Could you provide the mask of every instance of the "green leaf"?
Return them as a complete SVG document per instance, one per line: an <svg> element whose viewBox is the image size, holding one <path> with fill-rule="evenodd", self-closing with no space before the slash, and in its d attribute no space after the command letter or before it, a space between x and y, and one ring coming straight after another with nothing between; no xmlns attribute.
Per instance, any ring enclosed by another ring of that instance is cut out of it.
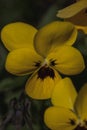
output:
<svg viewBox="0 0 87 130"><path fill-rule="evenodd" d="M14 88L23 87L24 84L25 86L26 81L28 77L29 76L21 76L23 77L18 77L14 78L10 77L4 79L0 81L0 91L2 92L14 89Z"/></svg>

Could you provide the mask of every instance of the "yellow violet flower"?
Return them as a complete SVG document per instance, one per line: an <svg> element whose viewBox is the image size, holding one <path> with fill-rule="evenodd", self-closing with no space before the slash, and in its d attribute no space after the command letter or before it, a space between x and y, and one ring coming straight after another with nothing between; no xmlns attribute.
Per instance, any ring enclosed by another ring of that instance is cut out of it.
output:
<svg viewBox="0 0 87 130"><path fill-rule="evenodd" d="M87 84L86 84L83 86L78 94L77 93L74 86L72 82L69 78L63 78L65 79L61 79L56 85L53 92L51 100L54 106L48 108L45 112L44 120L45 120L46 125L52 130L87 130Z"/></svg>
<svg viewBox="0 0 87 130"><path fill-rule="evenodd" d="M83 30L85 34L86 33L87 35L87 0L77 0L76 2L69 6L65 7L65 8L58 11L57 16L58 17L66 19L65 20L65 21L69 21L76 25L77 29Z"/></svg>
<svg viewBox="0 0 87 130"><path fill-rule="evenodd" d="M78 50L71 46L75 41L77 36L77 30L74 25L68 22L59 22L55 21L40 29L39 31L32 26L21 22L12 23L5 26L1 31L1 38L6 48L10 51L7 57L5 66L7 71L15 75L21 76L24 75L28 74L32 74L28 81L27 82L25 88L26 93L31 97L37 99L46 99L51 97L51 94L56 83L57 82L61 79L61 77L58 72L60 72L67 75L72 75L80 73L85 67L83 58L81 54Z"/></svg>

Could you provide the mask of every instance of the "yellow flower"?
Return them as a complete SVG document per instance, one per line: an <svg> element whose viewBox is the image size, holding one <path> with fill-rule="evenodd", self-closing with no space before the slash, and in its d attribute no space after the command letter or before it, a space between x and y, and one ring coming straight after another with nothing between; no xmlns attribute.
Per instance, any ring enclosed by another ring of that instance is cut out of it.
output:
<svg viewBox="0 0 87 130"><path fill-rule="evenodd" d="M77 29L85 31L83 32L87 34L87 0L76 0L78 1L72 4L73 5L68 6L65 8L58 11L57 16L58 17L66 19L65 20L65 21L69 21L76 25Z"/></svg>
<svg viewBox="0 0 87 130"><path fill-rule="evenodd" d="M83 58L81 54L78 50L71 46L75 41L77 36L77 30L74 25L68 22L57 22L55 21L45 26L38 31L33 26L20 22L12 23L7 25L2 29L1 34L1 38L6 48L10 51L7 57L5 66L7 71L15 75L21 76L24 75L28 74L32 74L28 81L27 82L25 88L26 93L31 97L37 99L46 99L51 97L51 94L56 83L57 82L61 79L61 77L58 72L69 75L72 75L80 73L84 68L85 67Z"/></svg>
<svg viewBox="0 0 87 130"><path fill-rule="evenodd" d="M56 85L53 92L51 100L54 106L50 107L45 111L45 114L44 119L46 124L50 129L55 130L87 130L87 84L84 85L79 92L78 95L72 82L69 78L63 78L65 79L61 79L57 85L56 83Z"/></svg>

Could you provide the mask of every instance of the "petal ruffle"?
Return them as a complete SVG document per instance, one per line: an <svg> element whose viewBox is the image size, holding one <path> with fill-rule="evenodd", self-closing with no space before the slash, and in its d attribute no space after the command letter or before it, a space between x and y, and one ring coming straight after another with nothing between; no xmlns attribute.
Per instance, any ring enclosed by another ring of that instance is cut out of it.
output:
<svg viewBox="0 0 87 130"><path fill-rule="evenodd" d="M59 82L59 81L61 78L59 74L54 70L53 70L55 74L55 76L56 77L52 78L49 76L48 76L43 79L42 80L39 76L38 78L38 72L35 73L28 81L25 87L25 92L26 90L27 95L35 99L46 99L50 98L52 93L53 89L54 88L56 83Z"/></svg>
<svg viewBox="0 0 87 130"><path fill-rule="evenodd" d="M43 58L34 51L30 49L32 48L20 48L22 49L17 49L13 51L11 51L8 55L6 60L6 64L5 66L7 71L13 74L18 75L23 75L31 73L37 69L39 67L41 67L36 65L40 65L41 61L43 61Z"/></svg>
<svg viewBox="0 0 87 130"><path fill-rule="evenodd" d="M35 35L37 31L33 26L20 22L15 22L17 23L12 23L7 25L2 29L1 34L1 38L4 44L9 51L14 50L12 49L22 48L26 47L26 48L28 47L32 49L33 49L33 40Z"/></svg>
<svg viewBox="0 0 87 130"><path fill-rule="evenodd" d="M74 130L74 129L76 126L76 124L73 124L72 126L71 121L75 121L76 122L77 121L77 117L76 116L73 112L68 109L60 107L52 107L48 108L45 112L44 116L44 120L46 124L50 129L55 130Z"/></svg>
<svg viewBox="0 0 87 130"><path fill-rule="evenodd" d="M52 96L52 100L51 98L53 105L55 105L56 106L68 108L73 110L74 108L74 103L76 99L77 95L77 93L74 86L72 82L69 78L66 78L62 79L58 82L60 83L57 83L53 91Z"/></svg>
<svg viewBox="0 0 87 130"><path fill-rule="evenodd" d="M75 15L85 8L87 8L87 0L80 0L75 3L63 9L59 10L57 16L63 18L67 18L71 17Z"/></svg>
<svg viewBox="0 0 87 130"><path fill-rule="evenodd" d="M74 25L68 22L61 22L56 21L54 22L53 22L45 26L38 31L35 37L35 43L34 41L35 48L37 52L38 53L43 56L46 57L50 50L50 49L54 49L55 48L59 45L61 45L66 44L71 45L75 42L77 35L77 30Z"/></svg>
<svg viewBox="0 0 87 130"><path fill-rule="evenodd" d="M49 61L53 60L55 64L53 67L60 72L64 74L69 75L79 74L85 67L84 60L80 52L75 48L71 46L62 46L60 47L59 47L49 54L47 58Z"/></svg>
<svg viewBox="0 0 87 130"><path fill-rule="evenodd" d="M81 118L82 119L86 121L87 121L87 84L85 84L81 89L78 95L75 105L76 111L77 109L78 114Z"/></svg>

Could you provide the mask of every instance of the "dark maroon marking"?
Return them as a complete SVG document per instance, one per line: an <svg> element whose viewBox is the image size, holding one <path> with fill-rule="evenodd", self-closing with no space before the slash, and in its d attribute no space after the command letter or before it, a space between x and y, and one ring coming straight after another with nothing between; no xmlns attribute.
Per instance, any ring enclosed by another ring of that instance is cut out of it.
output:
<svg viewBox="0 0 87 130"><path fill-rule="evenodd" d="M75 121L76 120L70 119L70 123L71 125L75 125L76 124Z"/></svg>
<svg viewBox="0 0 87 130"><path fill-rule="evenodd" d="M86 127L87 125L87 120L84 120Z"/></svg>
<svg viewBox="0 0 87 130"><path fill-rule="evenodd" d="M86 15L87 13L87 8L85 11Z"/></svg>
<svg viewBox="0 0 87 130"><path fill-rule="evenodd" d="M74 130L87 130L87 128L86 128L83 126L78 125Z"/></svg>
<svg viewBox="0 0 87 130"><path fill-rule="evenodd" d="M43 68L42 66L38 72L38 78L42 79L43 80L47 77L49 77L53 79L54 79L55 75L54 70L49 67L47 67L43 66Z"/></svg>
<svg viewBox="0 0 87 130"><path fill-rule="evenodd" d="M85 126L81 126L81 124L79 124L72 130L87 130L87 128ZM72 125L76 125L76 123L74 119L68 119L71 120L67 123L70 123ZM83 121L85 122L85 125L87 125L87 121Z"/></svg>
<svg viewBox="0 0 87 130"><path fill-rule="evenodd" d="M55 66L57 64L56 61L57 60L50 59L50 65Z"/></svg>
<svg viewBox="0 0 87 130"><path fill-rule="evenodd" d="M36 61L34 66L36 67L40 67L41 63L39 60L37 63Z"/></svg>
<svg viewBox="0 0 87 130"><path fill-rule="evenodd" d="M77 127L72 130L87 130L87 128L84 127L86 126L81 126L81 124L79 124L76 126ZM75 120L72 119L71 118L69 123L72 125L76 125ZM85 120L85 125L87 123Z"/></svg>

